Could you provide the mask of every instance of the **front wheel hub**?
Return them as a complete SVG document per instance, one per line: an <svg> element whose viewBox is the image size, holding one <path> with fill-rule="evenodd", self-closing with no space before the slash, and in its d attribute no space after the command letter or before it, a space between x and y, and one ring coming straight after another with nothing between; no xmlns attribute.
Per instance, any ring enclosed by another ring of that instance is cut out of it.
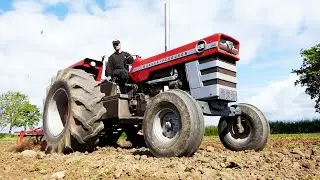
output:
<svg viewBox="0 0 320 180"><path fill-rule="evenodd" d="M241 139L247 139L250 135L252 131L252 126L249 120L243 117L239 116L238 116L236 121L234 123L232 127L233 132L235 137Z"/></svg>
<svg viewBox="0 0 320 180"><path fill-rule="evenodd" d="M180 129L180 119L177 113L171 109L167 108L163 109L161 109L157 114L155 118L154 131L155 135L161 140L165 142L169 142L170 141L176 136Z"/></svg>

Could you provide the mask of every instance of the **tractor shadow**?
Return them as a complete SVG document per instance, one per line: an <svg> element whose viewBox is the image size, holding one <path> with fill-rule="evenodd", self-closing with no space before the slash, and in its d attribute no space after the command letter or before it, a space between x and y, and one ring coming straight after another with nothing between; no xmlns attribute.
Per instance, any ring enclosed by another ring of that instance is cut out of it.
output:
<svg viewBox="0 0 320 180"><path fill-rule="evenodd" d="M139 148L141 149L134 150L132 154L132 155L136 156L135 155L145 156L150 157L155 157L151 152L149 149L145 148Z"/></svg>
<svg viewBox="0 0 320 180"><path fill-rule="evenodd" d="M133 147L129 145L124 145L124 143L120 143L116 146L112 146L115 148L119 148L125 150L127 150L135 156L136 155L144 156L142 155L144 155L148 157L155 157L147 147L148 146L139 146Z"/></svg>
<svg viewBox="0 0 320 180"><path fill-rule="evenodd" d="M133 145L131 142L127 141L125 136L121 138L117 141L117 145L113 147L115 148L119 148L125 150L127 150L135 156L137 155L151 157L155 157L148 148L144 141L143 136L140 136L135 139L135 142L138 144Z"/></svg>

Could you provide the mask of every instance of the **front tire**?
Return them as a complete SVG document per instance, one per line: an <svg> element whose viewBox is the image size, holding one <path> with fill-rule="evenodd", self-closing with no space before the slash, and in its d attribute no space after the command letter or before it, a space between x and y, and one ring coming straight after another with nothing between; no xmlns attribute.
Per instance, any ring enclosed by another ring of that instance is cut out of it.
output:
<svg viewBox="0 0 320 180"><path fill-rule="evenodd" d="M154 155L158 157L172 157L191 156L196 152L200 145L204 134L204 119L202 111L198 103L189 95L183 91L175 89L176 90L169 90L156 95L147 106L143 122L143 132L145 141L147 146Z"/></svg>
<svg viewBox="0 0 320 180"><path fill-rule="evenodd" d="M257 150L255 151L263 150L267 143L268 138L270 133L270 127L268 122L266 118L260 110L256 107L249 104L241 103L237 106L239 106L241 113L240 117L243 130L242 132L238 130L237 123L237 117L221 117L218 125L219 137L222 143L226 148L234 151L251 150Z"/></svg>
<svg viewBox="0 0 320 180"><path fill-rule="evenodd" d="M98 133L103 130L104 126L101 117L106 111L101 102L104 94L100 92L100 87L91 74L89 74L82 70L76 69L66 69L58 72L56 77L52 79L52 83L47 92L44 106L43 121L44 135L47 142L46 153L68 153L76 151L84 152L85 151L92 151L98 140Z"/></svg>

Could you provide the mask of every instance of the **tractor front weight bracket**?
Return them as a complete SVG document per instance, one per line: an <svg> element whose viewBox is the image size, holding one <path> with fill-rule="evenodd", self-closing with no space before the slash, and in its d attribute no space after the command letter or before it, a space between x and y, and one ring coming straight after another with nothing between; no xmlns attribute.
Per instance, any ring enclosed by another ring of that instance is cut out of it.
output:
<svg viewBox="0 0 320 180"><path fill-rule="evenodd" d="M214 102L197 101L202 109L203 110L203 114L207 116L217 116L232 117L241 115L241 111L239 107L237 105L233 105L229 106L228 105L226 102L212 101Z"/></svg>

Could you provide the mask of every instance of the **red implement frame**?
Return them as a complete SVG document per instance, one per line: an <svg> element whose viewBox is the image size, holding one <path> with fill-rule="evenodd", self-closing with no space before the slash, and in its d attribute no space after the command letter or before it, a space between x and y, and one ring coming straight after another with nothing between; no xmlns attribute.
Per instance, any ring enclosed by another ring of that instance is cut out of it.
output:
<svg viewBox="0 0 320 180"><path fill-rule="evenodd" d="M42 129L38 128L34 128L36 129L32 129L23 131L24 130L20 131L14 133L18 133L19 138L18 138L16 143L19 145L21 145L23 143L24 139L24 137L28 136L35 137L37 142L38 143L42 144L40 145L45 147L46 143L45 139L44 141L43 138L44 134Z"/></svg>

